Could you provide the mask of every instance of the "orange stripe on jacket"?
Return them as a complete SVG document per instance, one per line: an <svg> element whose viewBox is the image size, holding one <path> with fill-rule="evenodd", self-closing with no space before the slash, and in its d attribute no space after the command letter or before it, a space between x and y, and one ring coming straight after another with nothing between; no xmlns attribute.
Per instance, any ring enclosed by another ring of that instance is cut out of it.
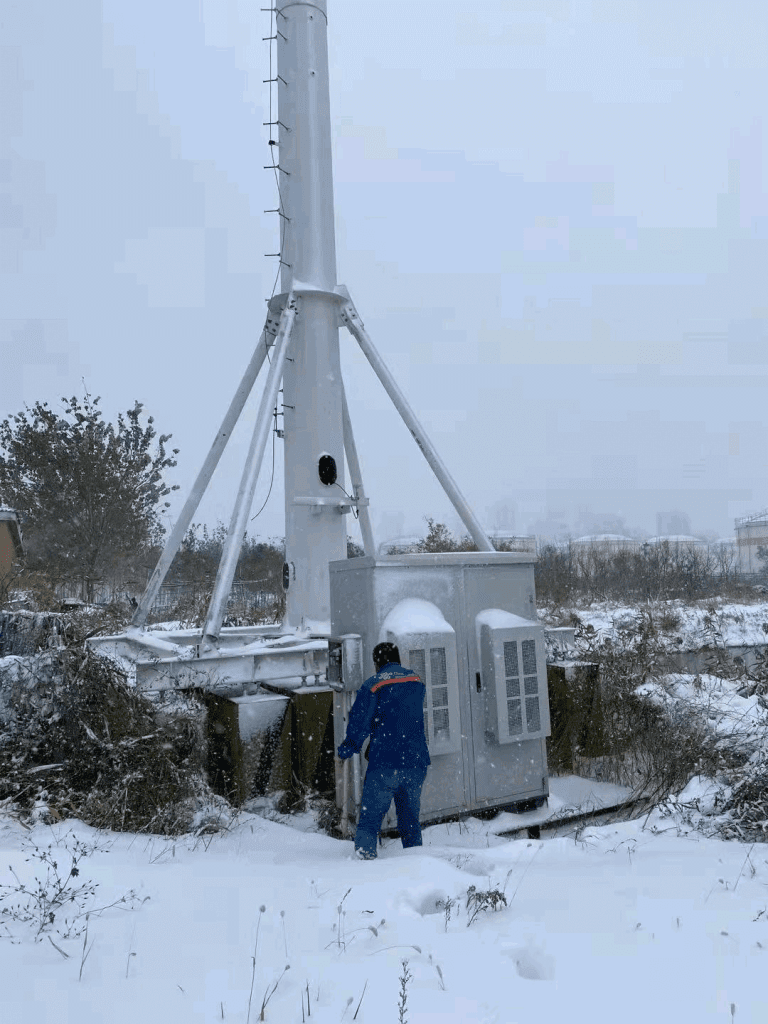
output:
<svg viewBox="0 0 768 1024"><path fill-rule="evenodd" d="M408 676L391 678L391 679L380 680L371 687L371 692L376 692L381 687L395 683L410 682L412 681L422 683L422 681L419 676L414 674Z"/></svg>

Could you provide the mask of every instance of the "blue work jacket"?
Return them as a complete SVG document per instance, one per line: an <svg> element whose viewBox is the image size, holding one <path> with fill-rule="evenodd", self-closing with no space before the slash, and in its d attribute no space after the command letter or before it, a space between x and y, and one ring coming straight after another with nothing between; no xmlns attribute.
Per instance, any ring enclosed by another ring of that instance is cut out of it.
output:
<svg viewBox="0 0 768 1024"><path fill-rule="evenodd" d="M371 739L368 759L370 767L395 768L427 767L430 763L424 728L423 710L426 688L419 676L411 670L395 663L388 663L361 685L350 712L346 737L337 750L342 760L359 752L370 733Z"/></svg>

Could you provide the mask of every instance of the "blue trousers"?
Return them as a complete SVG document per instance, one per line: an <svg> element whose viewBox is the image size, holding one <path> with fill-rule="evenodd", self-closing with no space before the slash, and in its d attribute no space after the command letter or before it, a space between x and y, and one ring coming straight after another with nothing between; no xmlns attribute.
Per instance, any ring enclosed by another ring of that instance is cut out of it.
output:
<svg viewBox="0 0 768 1024"><path fill-rule="evenodd" d="M376 768L369 766L365 776L359 820L354 841L355 849L363 858L372 859L377 856L377 840L383 819L394 799L398 826L403 848L422 845L421 830L419 822L421 791L426 775L427 767L400 769L384 767Z"/></svg>

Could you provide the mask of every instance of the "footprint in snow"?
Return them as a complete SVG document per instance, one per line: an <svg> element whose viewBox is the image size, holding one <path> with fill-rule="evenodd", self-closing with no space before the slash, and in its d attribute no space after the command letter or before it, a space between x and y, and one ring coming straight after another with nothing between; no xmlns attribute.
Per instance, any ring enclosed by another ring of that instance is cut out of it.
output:
<svg viewBox="0 0 768 1024"><path fill-rule="evenodd" d="M518 975L527 980L552 980L555 976L555 962L553 957L534 945L508 948L503 952L512 959Z"/></svg>
<svg viewBox="0 0 768 1024"><path fill-rule="evenodd" d="M443 912L443 908L438 905L449 898L444 890L431 888L401 893L399 897L400 905L406 907L421 916L438 914Z"/></svg>

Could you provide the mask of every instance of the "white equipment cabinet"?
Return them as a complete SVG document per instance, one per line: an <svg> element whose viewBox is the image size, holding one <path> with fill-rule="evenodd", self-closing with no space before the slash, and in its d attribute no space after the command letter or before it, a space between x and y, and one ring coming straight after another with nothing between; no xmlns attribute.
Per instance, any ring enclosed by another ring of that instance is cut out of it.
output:
<svg viewBox="0 0 768 1024"><path fill-rule="evenodd" d="M330 563L332 630L335 635L357 634L362 638L363 677L373 674L372 648L384 640L398 644L403 664L417 672L426 683L425 730L432 763L422 794L421 820L427 822L489 808L541 804L548 795L546 749L549 721L543 629L535 619L533 557L528 553L464 552L349 559ZM395 824L390 815L384 827Z"/></svg>

